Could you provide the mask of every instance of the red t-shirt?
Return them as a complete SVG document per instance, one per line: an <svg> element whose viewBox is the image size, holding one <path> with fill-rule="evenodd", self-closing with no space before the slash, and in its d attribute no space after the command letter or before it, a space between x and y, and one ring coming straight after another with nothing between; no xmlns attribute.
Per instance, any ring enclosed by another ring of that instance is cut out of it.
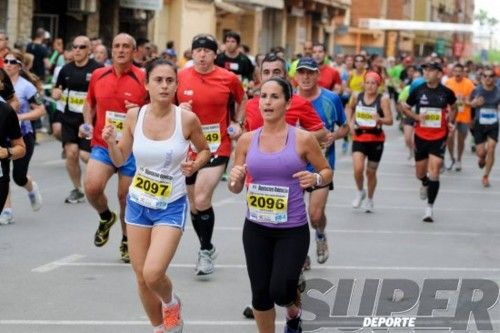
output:
<svg viewBox="0 0 500 333"><path fill-rule="evenodd" d="M294 126L299 125L307 131L316 131L322 129L324 124L314 109L310 101L298 95L292 95L291 102L289 109L285 113L286 122L290 125ZM246 105L246 117L244 126L247 131L251 131L263 126L263 119L259 107L260 98L257 96L248 101Z"/></svg>
<svg viewBox="0 0 500 333"><path fill-rule="evenodd" d="M107 144L102 138L102 129L108 122L112 122L117 130L117 138L120 139L120 126L123 130L124 114L128 113L125 105L125 100L141 106L145 103L147 95L144 84L145 82L145 75L143 71L137 67L133 66L125 73L118 76L113 66L109 66L96 69L92 74L89 85L87 96L87 100L91 107L96 108L96 113L94 121L94 130L93 137L91 142L92 146L99 146L107 148Z"/></svg>
<svg viewBox="0 0 500 333"><path fill-rule="evenodd" d="M320 72L318 81L318 85L324 88L329 90L333 90L336 84L342 85L342 81L340 75L338 71L332 67L328 65L322 65L320 68Z"/></svg>
<svg viewBox="0 0 500 333"><path fill-rule="evenodd" d="M220 156L229 157L231 153L231 140L227 132L227 128L230 121L229 103L235 102L241 104L245 93L237 76L231 72L216 66L212 72L205 74L199 73L192 67L179 71L178 78L177 99L179 103L192 101L192 110L198 117L202 125L204 134L207 139L211 151L214 156Z"/></svg>

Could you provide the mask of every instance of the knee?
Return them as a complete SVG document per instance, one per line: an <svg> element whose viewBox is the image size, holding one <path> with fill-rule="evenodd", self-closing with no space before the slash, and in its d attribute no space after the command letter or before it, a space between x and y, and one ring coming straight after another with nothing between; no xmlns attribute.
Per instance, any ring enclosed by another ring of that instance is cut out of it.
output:
<svg viewBox="0 0 500 333"><path fill-rule="evenodd" d="M211 206L210 198L209 198L208 194L204 193L196 193L195 196L194 200L194 204L197 210L204 210L207 206Z"/></svg>
<svg viewBox="0 0 500 333"><path fill-rule="evenodd" d="M13 174L13 179L15 184L21 187L25 186L27 184L28 180L27 176L24 174L19 173L14 171Z"/></svg>
<svg viewBox="0 0 500 333"><path fill-rule="evenodd" d="M295 299L297 295L297 287L290 288L289 284L285 283L279 283L272 286L270 292L274 301L278 306L285 307L290 305Z"/></svg>
<svg viewBox="0 0 500 333"><path fill-rule="evenodd" d="M366 176L369 178L375 178L376 174L376 169L368 167L366 170Z"/></svg>
<svg viewBox="0 0 500 333"><path fill-rule="evenodd" d="M158 287L161 283L165 276L165 272L163 272L160 270L154 267L149 267L145 266L142 271L142 275L145 285L149 288L153 290L158 289Z"/></svg>
<svg viewBox="0 0 500 333"><path fill-rule="evenodd" d="M78 162L79 155L77 150L71 148L67 148L66 146L65 152L67 161L73 163Z"/></svg>
<svg viewBox="0 0 500 333"><path fill-rule="evenodd" d="M126 201L127 193L128 193L128 189L125 191L120 191L118 194L118 199L120 203L120 204L125 205Z"/></svg>
<svg viewBox="0 0 500 333"><path fill-rule="evenodd" d="M87 177L85 180L85 184L84 184L86 196L90 198L94 198L102 194L104 189L103 186L99 183L93 181Z"/></svg>
<svg viewBox="0 0 500 333"><path fill-rule="evenodd" d="M309 211L309 215L311 223L311 224L314 228L318 227L321 220L324 214L324 209L322 209L318 207L311 207Z"/></svg>

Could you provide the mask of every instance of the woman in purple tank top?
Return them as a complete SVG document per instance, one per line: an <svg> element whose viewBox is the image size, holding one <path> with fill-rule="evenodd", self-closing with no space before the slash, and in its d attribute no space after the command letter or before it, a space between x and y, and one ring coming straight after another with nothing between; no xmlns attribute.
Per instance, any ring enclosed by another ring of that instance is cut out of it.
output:
<svg viewBox="0 0 500 333"><path fill-rule="evenodd" d="M234 193L240 193L243 189L247 178L247 211L243 234L243 241L248 272L251 284L253 310L259 333L270 333L275 331L275 313L274 304L286 307L287 318L285 332L289 333L302 332L301 325L300 293L297 288L302 266L306 257L309 246L309 234L306 211L303 196L303 190L309 187L331 183L333 175L328 163L322 154L318 143L311 133L286 125L285 113L290 101L292 90L290 84L283 79L274 77L262 85L259 105L264 121L263 127L251 132L246 133L238 140L234 166L230 173L229 190ZM318 173L306 171L307 162L312 164Z"/></svg>

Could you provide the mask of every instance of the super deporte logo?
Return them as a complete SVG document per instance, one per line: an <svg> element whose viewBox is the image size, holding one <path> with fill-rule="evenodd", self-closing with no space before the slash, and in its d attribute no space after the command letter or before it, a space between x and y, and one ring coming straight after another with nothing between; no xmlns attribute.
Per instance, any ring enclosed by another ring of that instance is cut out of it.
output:
<svg viewBox="0 0 500 333"><path fill-rule="evenodd" d="M421 330L458 331L499 331L499 327L493 328L490 312L497 303L500 288L495 281L484 279L425 279L419 283L408 279L367 279L363 280L347 279L339 279L336 284L324 279L311 279L306 281L306 288L302 295L303 319L303 332L320 332L324 329L335 328L344 331L356 331L368 327L373 331L382 331L407 329L412 332Z"/></svg>

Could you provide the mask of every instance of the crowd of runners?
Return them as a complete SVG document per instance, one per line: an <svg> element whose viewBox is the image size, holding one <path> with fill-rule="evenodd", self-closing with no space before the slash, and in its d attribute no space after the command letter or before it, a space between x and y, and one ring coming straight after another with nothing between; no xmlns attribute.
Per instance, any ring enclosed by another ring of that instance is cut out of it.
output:
<svg viewBox="0 0 500 333"><path fill-rule="evenodd" d="M292 60L286 58L283 49L278 47L265 54L251 55L236 32L228 32L220 42L208 34L199 34L192 39L191 49L178 58L172 42L161 52L147 40L122 33L114 37L109 52L99 39L77 35L65 49L61 40L56 40L48 48L43 29L39 29L30 45L8 48L8 35L0 32L0 224L13 224L15 217L9 196L11 172L15 184L25 188L33 211L41 209L43 192L29 174L29 165L37 144L36 136L39 119L48 118L52 135L60 141L69 179L67 196L60 198L61 203L76 204L86 201L94 208L98 221L93 240L95 247L107 244L112 226L120 219L122 235L119 251L121 260L132 265L141 301L155 332L181 332L183 326L181 301L167 272L181 239L188 215L199 240L195 274L200 279L211 278L217 253L213 238L216 215L212 202L214 192L221 180L227 181L228 191L235 193L245 192L246 214L241 216L245 257L251 289L251 306L244 310L246 316L255 318L259 333L275 332L275 304L286 308L285 333L301 332L301 289L303 271L311 268L309 223L314 230L317 263L324 264L329 258L326 205L333 190L337 140L344 154L351 152L355 190L351 208L376 213L377 169L382 161L385 141L384 127L399 125L408 151L408 158L422 187L414 192L424 200L422 222L434 222L433 208L440 188L440 173L462 171L462 159L469 141L477 155L477 164L484 172L479 182L488 188L498 137L499 67L449 60L433 54L419 59L406 54L397 59L365 54L329 56L324 44L305 42L302 53ZM109 206L105 191L109 180L116 173L118 177L118 212Z"/></svg>

